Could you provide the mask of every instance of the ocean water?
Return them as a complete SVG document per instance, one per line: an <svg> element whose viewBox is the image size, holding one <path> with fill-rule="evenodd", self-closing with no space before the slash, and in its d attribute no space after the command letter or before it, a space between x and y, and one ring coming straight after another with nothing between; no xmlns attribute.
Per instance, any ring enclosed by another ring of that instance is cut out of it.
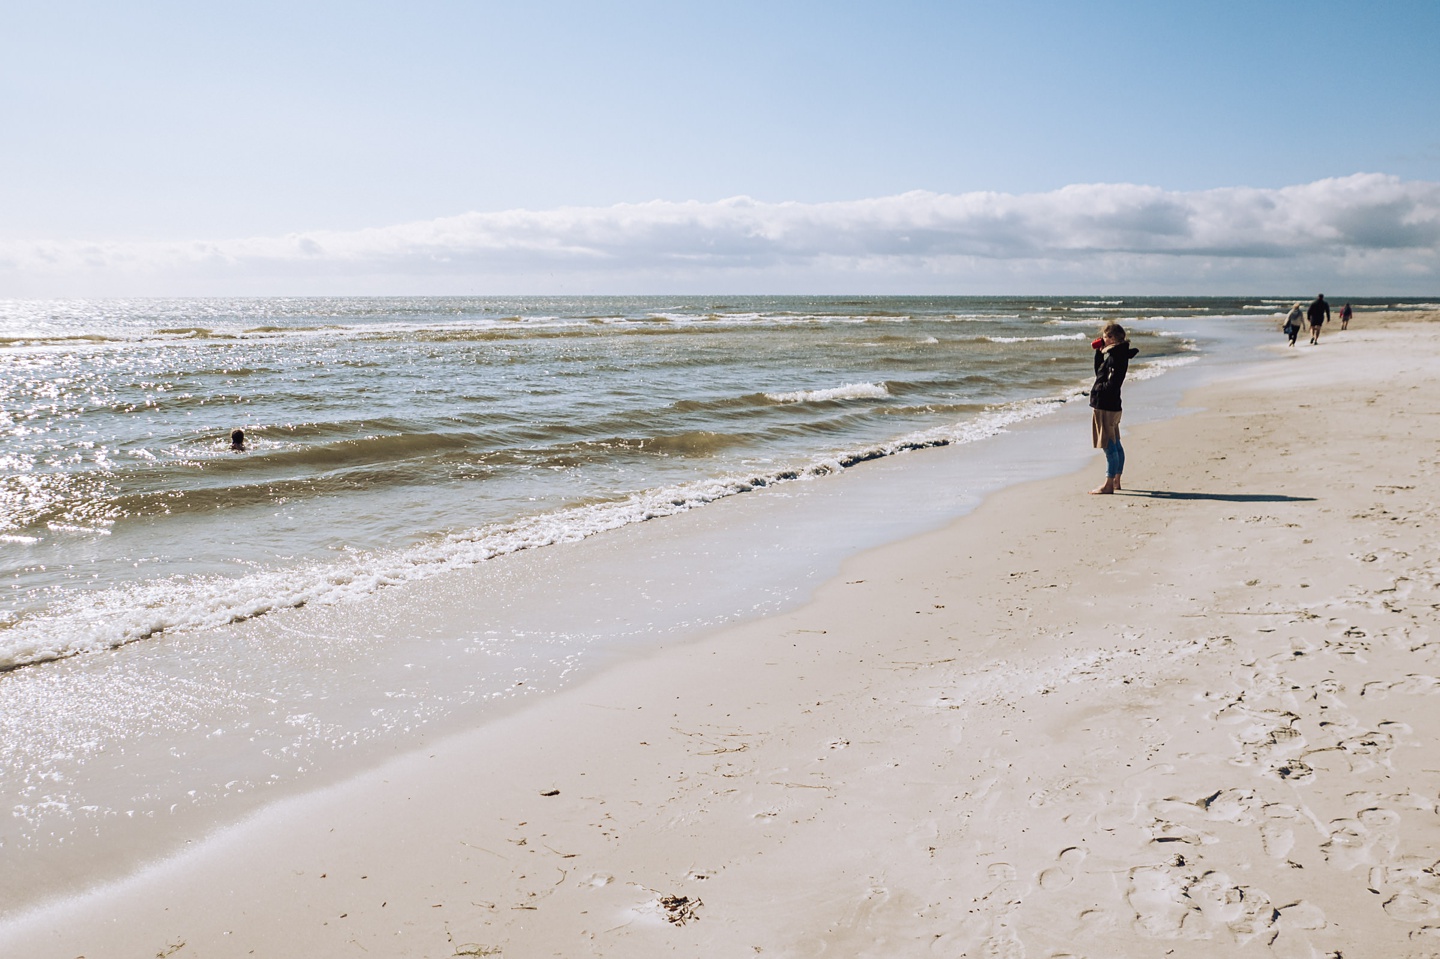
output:
<svg viewBox="0 0 1440 959"><path fill-rule="evenodd" d="M757 487L823 474L902 449L978 438L1082 388L1089 373L1088 341L1101 318L1242 311L1249 303L1027 299L819 299L791 298L337 299L0 303L0 668L19 666L261 615L276 608L357 599L391 584L695 507ZM1173 362L1190 348L1186 341L1143 326L1135 336L1145 364ZM229 451L230 431L246 432L248 451Z"/></svg>
<svg viewBox="0 0 1440 959"><path fill-rule="evenodd" d="M1124 322L1140 352L1130 374L1137 383L1176 381L1225 349L1243 353L1268 336L1291 299L610 297L178 300L0 303L0 755L0 804L12 811L0 824L0 913L117 876L283 794L327 781L425 735L483 720L489 708L560 687L605 657L795 601L794 570L899 534L894 497L926 502L906 523L938 522L962 509L952 478L1024 430L1082 413L1092 367L1089 341L1106 318ZM837 492L857 464L889 476L870 499ZM940 446L974 453L927 473L912 451ZM247 431L246 452L228 449L233 428Z"/></svg>

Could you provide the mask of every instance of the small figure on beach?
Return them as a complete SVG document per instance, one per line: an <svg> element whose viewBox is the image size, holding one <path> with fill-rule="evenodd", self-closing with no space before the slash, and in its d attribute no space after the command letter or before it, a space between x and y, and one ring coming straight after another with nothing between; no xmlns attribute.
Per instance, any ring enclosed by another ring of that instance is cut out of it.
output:
<svg viewBox="0 0 1440 959"><path fill-rule="evenodd" d="M1094 447L1104 451L1107 465L1107 478L1104 484L1090 492L1094 494L1112 494L1121 488L1125 456L1120 437L1121 403L1121 388L1128 370L1128 362L1140 351L1131 347L1122 326L1109 321L1102 329L1100 337L1093 341L1095 380L1089 395L1092 412L1092 440Z"/></svg>
<svg viewBox="0 0 1440 959"><path fill-rule="evenodd" d="M238 428L233 430L230 436L231 444L229 449L233 452L243 452L247 450L244 430Z"/></svg>
<svg viewBox="0 0 1440 959"><path fill-rule="evenodd" d="M1330 319L1330 307L1326 301L1323 292L1310 304L1306 311L1311 331L1310 345L1318 345L1318 339L1323 323Z"/></svg>
<svg viewBox="0 0 1440 959"><path fill-rule="evenodd" d="M1340 313L1341 329L1343 331L1348 329L1348 324L1353 314L1351 304L1347 302L1342 308Z"/></svg>
<svg viewBox="0 0 1440 959"><path fill-rule="evenodd" d="M1297 301L1289 312L1284 322L1283 331L1288 336L1288 345L1293 347L1296 342L1301 322L1304 317L1304 305Z"/></svg>

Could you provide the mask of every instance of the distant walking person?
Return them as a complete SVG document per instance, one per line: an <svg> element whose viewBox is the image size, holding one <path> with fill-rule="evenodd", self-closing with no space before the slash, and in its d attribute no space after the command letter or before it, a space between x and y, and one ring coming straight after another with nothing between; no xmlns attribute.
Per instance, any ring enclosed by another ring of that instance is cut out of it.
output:
<svg viewBox="0 0 1440 959"><path fill-rule="evenodd" d="M1343 306L1340 314L1341 326L1342 331L1348 329L1348 324L1353 314L1351 304L1347 303Z"/></svg>
<svg viewBox="0 0 1440 959"><path fill-rule="evenodd" d="M1090 492L1094 494L1111 494L1120 489L1125 458L1120 436L1121 405L1121 389L1128 370L1128 362L1140 352L1130 346L1123 327L1112 322L1104 325L1100 337L1093 341L1095 378L1090 394L1090 405L1092 409L1092 440L1094 447L1104 451L1107 465L1107 478L1104 484Z"/></svg>
<svg viewBox="0 0 1440 959"><path fill-rule="evenodd" d="M1307 314L1311 332L1310 345L1317 345L1320 332L1323 323L1330 319L1330 308L1322 292L1315 300L1311 302L1307 310Z"/></svg>
<svg viewBox="0 0 1440 959"><path fill-rule="evenodd" d="M1293 347L1296 342L1301 323L1305 315L1303 303L1296 302L1289 312L1284 323L1283 330L1288 338L1288 345Z"/></svg>

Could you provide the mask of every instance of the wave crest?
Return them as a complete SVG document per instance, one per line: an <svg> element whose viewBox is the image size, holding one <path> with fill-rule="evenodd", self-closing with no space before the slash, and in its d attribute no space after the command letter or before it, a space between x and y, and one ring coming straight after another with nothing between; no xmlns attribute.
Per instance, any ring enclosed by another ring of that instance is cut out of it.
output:
<svg viewBox="0 0 1440 959"><path fill-rule="evenodd" d="M763 394L771 401L786 403L799 403L822 402L857 399L880 399L890 396L889 390L884 384L866 383L859 383L824 389Z"/></svg>

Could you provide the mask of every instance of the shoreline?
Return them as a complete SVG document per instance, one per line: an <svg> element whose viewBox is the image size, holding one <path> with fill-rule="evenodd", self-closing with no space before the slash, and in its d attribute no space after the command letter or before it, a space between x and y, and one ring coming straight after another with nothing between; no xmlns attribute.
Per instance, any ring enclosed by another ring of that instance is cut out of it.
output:
<svg viewBox="0 0 1440 959"><path fill-rule="evenodd" d="M970 510L993 490L1026 478L1055 475L1084 461L1083 401L1055 404L1054 411L987 440L878 459L816 482L790 483L573 543L519 553L497 562L384 589L366 603L288 610L213 631L182 634L7 676L7 755L25 777L11 781L12 826L0 834L12 878L0 884L4 912L13 917L50 899L130 874L146 862L178 853L271 804L346 780L398 755L522 709L597 671L729 625L793 609L855 552L938 527ZM1173 415L1183 386L1249 357L1250 324L1229 322L1206 333L1212 363L1187 365L1134 384L1142 418Z"/></svg>
<svg viewBox="0 0 1440 959"><path fill-rule="evenodd" d="M173 955L347 954L352 941L391 955L503 954L660 955L706 947L800 956L835 947L851 954L916 954L925 949L1058 949L1069 941L1109 955L1152 955L1160 940L1179 955L1212 954L1217 942L1277 956L1336 945L1386 956L1434 926L1440 909L1410 846L1434 853L1435 811L1396 800L1437 794L1422 769L1386 794L1366 774L1400 774L1399 760L1427 730L1420 668L1431 654L1404 647L1428 627L1404 602L1351 591L1356 577L1422 592L1435 540L1409 520L1432 509L1434 482L1420 473L1363 479L1364 471L1399 470L1409 435L1370 437L1329 408L1295 420L1236 402L1329 391L1334 373L1351 405L1433 435L1421 394L1409 410L1385 393L1437 369L1434 326L1381 333L1352 328L1329 354L1201 388L1181 439L1164 437L1181 419L1126 429L1137 490L1106 498L1085 496L1089 472L1006 487L950 526L855 556L803 606L625 662L501 719L319 793L288 800L132 879L0 925L6 955L136 955L186 944ZM1331 673L1360 665L1395 685L1370 697L1393 712L1373 720ZM1339 577L1320 551L1370 542ZM1313 581L1298 611L1286 586L1295 567ZM1349 345L1388 341L1407 349L1356 358ZM1364 785L1378 798L1362 809L1341 808ZM1324 477L1323 490L1287 491L1296 478ZM1192 542L1208 542L1219 557L1195 557ZM1382 461L1366 444L1401 453Z"/></svg>

